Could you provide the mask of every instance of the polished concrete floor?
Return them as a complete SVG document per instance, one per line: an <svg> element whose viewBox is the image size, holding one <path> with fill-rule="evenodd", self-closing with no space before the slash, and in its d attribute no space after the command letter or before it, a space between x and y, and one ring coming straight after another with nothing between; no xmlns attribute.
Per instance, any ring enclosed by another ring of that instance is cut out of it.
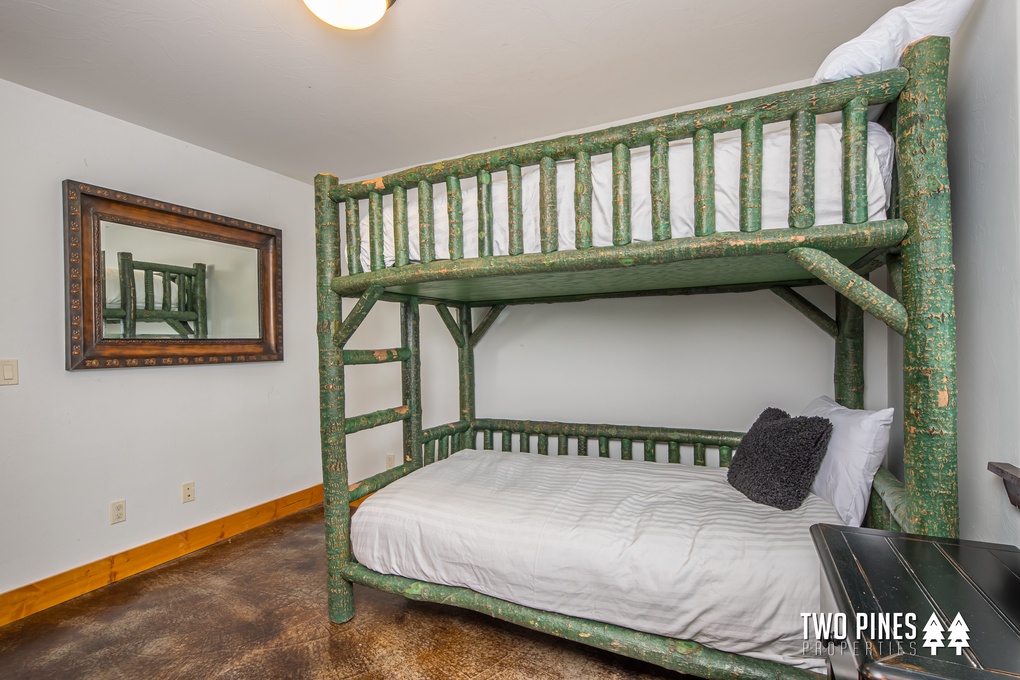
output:
<svg viewBox="0 0 1020 680"><path fill-rule="evenodd" d="M454 679L556 679L683 678L678 674L500 622L486 616L441 605L410 602L398 596L356 587L356 617L346 625L332 625L327 621L322 507L318 506L0 628L0 679L114 678L118 679L203 678Z"/></svg>

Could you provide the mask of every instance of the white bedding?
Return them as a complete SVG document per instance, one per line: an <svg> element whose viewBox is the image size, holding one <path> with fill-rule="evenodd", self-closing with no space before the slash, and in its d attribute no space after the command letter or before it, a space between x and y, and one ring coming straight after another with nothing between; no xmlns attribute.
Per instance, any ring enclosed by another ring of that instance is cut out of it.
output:
<svg viewBox="0 0 1020 680"><path fill-rule="evenodd" d="M808 527L818 522L841 523L834 508L812 494L798 510L786 512L751 502L727 483L724 469L592 458L465 450L402 478L367 499L354 515L352 529L353 552L359 562L374 571L469 589L527 606L682 639L692 639L717 649L819 670L823 662L803 654L801 612L816 612L819 605L819 568Z"/></svg>
<svg viewBox="0 0 1020 680"><path fill-rule="evenodd" d="M105 272L106 300L106 307L121 307L121 290L119 270L115 268L107 268ZM145 272L140 270L134 271L136 298L136 309L145 309ZM161 273L155 272L153 276L154 284L154 310L163 310L163 277ZM171 281L171 304L170 309L178 309L178 284Z"/></svg>
<svg viewBox="0 0 1020 680"><path fill-rule="evenodd" d="M762 229L788 228L790 135L788 126L769 126L764 137L763 154ZM816 139L816 224L842 224L842 169L841 124L818 123ZM738 132L715 136L716 231L739 231L739 174L741 141ZM670 217L673 238L694 236L693 146L688 139L670 145ZM885 219L892 170L893 140L887 131L876 123L869 123L867 177L870 219ZM609 154L592 157L593 195L593 246L612 246L612 162ZM634 241L652 241L649 149L644 147L632 150L632 237ZM571 160L557 163L559 250L574 250L574 165ZM536 165L523 169L524 252L540 252L539 207L539 171ZM493 173L494 255L508 254L508 208L506 172ZM477 205L476 180L462 180L465 257L477 257ZM446 184L434 185L434 225L436 258L449 258ZM419 260L417 189L408 190L409 251L411 261ZM384 197L384 255L387 268L394 262L392 196ZM362 265L367 272L370 268L368 201L361 201Z"/></svg>

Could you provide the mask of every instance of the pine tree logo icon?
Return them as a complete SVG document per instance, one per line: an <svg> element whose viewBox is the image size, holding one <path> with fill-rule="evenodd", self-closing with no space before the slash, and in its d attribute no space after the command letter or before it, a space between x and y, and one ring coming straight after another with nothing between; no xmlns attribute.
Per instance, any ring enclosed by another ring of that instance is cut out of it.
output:
<svg viewBox="0 0 1020 680"><path fill-rule="evenodd" d="M948 646L955 649L957 655L961 655L963 647L969 647L969 628L963 619L961 614L957 612L957 615L949 626L949 637Z"/></svg>
<svg viewBox="0 0 1020 680"><path fill-rule="evenodd" d="M924 641L922 646L930 649L931 655L935 655L939 648L945 647L944 638L944 630L936 614L933 613L923 628L924 634ZM964 635L966 635L966 627L964 624ZM957 617L962 623L962 619L958 615Z"/></svg>

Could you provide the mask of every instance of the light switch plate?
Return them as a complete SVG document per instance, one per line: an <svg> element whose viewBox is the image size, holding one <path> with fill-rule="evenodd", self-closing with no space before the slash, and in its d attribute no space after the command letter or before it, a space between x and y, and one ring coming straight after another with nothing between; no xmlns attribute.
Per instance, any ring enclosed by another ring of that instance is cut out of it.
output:
<svg viewBox="0 0 1020 680"><path fill-rule="evenodd" d="M17 385L19 381L18 361L15 359L10 360L4 359L0 361L0 386L7 385Z"/></svg>

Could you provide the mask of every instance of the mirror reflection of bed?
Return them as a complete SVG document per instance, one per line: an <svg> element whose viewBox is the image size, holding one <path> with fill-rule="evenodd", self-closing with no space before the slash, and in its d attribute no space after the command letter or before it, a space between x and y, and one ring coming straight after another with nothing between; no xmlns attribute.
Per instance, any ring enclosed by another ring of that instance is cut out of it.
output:
<svg viewBox="0 0 1020 680"><path fill-rule="evenodd" d="M152 338L181 339L246 339L260 337L258 270L258 251L252 248L106 221L101 222L103 306L103 337L109 339Z"/></svg>

